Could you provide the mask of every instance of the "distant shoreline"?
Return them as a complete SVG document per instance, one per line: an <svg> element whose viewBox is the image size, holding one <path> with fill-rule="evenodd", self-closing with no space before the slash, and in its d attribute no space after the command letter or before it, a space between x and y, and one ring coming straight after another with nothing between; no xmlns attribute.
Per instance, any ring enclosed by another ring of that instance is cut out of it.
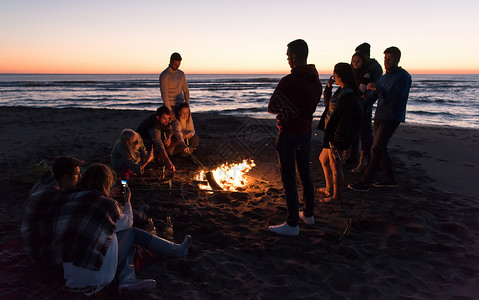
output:
<svg viewBox="0 0 479 300"><path fill-rule="evenodd" d="M156 73L0 73L0 75L154 75L158 76L161 72L160 70ZM185 71L186 76L191 75L244 75L286 75L290 72L274 73L189 73ZM479 71L469 72L434 73L422 72L414 72L407 69L411 75L479 75ZM318 74L322 75L331 73L331 70L318 70Z"/></svg>

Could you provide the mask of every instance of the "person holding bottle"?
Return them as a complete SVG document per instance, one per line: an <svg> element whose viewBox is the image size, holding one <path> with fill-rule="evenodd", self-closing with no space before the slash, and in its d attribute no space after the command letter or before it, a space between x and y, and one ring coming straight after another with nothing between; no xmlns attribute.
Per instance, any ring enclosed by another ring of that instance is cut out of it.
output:
<svg viewBox="0 0 479 300"><path fill-rule="evenodd" d="M350 147L354 136L358 134L361 122L361 116L360 93L352 66L346 63L337 63L334 68L333 74L330 78L324 92L324 100L325 108L317 128L324 131L323 148L319 157L324 173L326 184L324 188L319 189L325 196L321 202L329 202L333 200L340 201L342 197L343 181L343 177L341 157L340 153ZM333 95L332 93L332 86L334 82L339 86Z"/></svg>

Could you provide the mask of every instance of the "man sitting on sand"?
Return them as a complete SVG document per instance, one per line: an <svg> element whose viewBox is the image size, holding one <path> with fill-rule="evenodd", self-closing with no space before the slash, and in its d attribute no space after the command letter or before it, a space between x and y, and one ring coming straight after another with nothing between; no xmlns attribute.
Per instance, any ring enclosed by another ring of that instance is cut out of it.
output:
<svg viewBox="0 0 479 300"><path fill-rule="evenodd" d="M171 161L169 155L179 152L190 153L188 147L184 142L181 136L181 132L174 131L171 125L170 118L170 110L165 106L157 108L156 112L151 115L138 126L137 131L143 140L144 144L147 149L150 149L153 144L156 156L159 156L166 164L168 168L173 171L177 170Z"/></svg>
<svg viewBox="0 0 479 300"><path fill-rule="evenodd" d="M405 122L406 108L409 93L412 82L411 75L405 70L398 66L400 60L401 54L400 50L396 47L389 47L384 52L384 66L387 72L379 78L377 84L372 82L367 85L367 89L375 92L370 95L364 101L366 105L373 104L377 99L378 101L374 119L374 138L371 150L371 159L365 170L363 180L348 186L351 190L367 192L374 179L377 170L381 164L385 173L385 178L373 184L376 187L396 187L396 182L391 161L387 149L388 143L397 128L401 122Z"/></svg>
<svg viewBox="0 0 479 300"><path fill-rule="evenodd" d="M312 127L312 117L322 93L322 87L315 65L307 65L308 46L304 40L296 40L288 44L287 52L288 62L291 68L291 73L280 80L268 104L268 112L277 114L277 125L279 131L276 143L276 149L278 156L288 211L287 221L280 225L268 227L270 231L283 235L295 236L299 235L299 228L298 223L299 219L308 224L314 224L313 210L314 206L314 189L309 167L309 155ZM299 212L298 197L296 182L296 165L297 165L303 187L303 200L305 204L304 212Z"/></svg>
<svg viewBox="0 0 479 300"><path fill-rule="evenodd" d="M32 252L39 251L36 249L41 249L41 241L36 240L34 235L32 237L32 229L38 226L38 222L42 222L41 221L39 216L45 214L44 210L47 206L43 205L39 200L43 194L50 193L52 196L62 190L67 190L75 188L80 178L81 178L80 167L84 162L74 157L66 156L62 156L55 159L52 170L46 172L41 178L38 183L35 184L30 193L25 204L25 210L21 228L22 243L23 243L25 252L34 260L35 256ZM50 197L45 197L43 199L47 199Z"/></svg>
<svg viewBox="0 0 479 300"><path fill-rule="evenodd" d="M81 160L70 156L59 156L54 161L52 170L47 171L35 185L30 192L30 196L35 193L43 192L51 190L60 190L71 189L75 187L79 180L81 176L80 167L83 163Z"/></svg>

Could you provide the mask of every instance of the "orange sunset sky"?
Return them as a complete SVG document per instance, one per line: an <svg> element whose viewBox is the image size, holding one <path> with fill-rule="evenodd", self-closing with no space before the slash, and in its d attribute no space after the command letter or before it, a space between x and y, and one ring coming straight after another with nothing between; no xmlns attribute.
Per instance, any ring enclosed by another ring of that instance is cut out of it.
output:
<svg viewBox="0 0 479 300"><path fill-rule="evenodd" d="M106 1L2 1L0 12L0 73L159 73L167 66L170 53L177 51L183 56L181 69L190 74L209 73L287 73L289 69L286 59L286 43L301 37L308 42L310 49L309 63L315 64L321 73L329 73L336 62L349 62L356 46L364 42L372 44L371 55L382 64L384 49L393 45L399 47L403 54L400 64L411 73L479 73L479 30L477 24L478 1L414 1L406 0L398 2L378 1L346 1L325 3L321 1L202 1Z"/></svg>

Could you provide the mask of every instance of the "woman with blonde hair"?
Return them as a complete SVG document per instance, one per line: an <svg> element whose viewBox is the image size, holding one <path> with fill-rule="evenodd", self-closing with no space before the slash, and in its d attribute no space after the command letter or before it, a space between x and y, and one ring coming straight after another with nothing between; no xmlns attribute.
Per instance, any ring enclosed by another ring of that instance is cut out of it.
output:
<svg viewBox="0 0 479 300"><path fill-rule="evenodd" d="M141 137L138 133L131 129L124 129L121 133L119 138L114 145L110 156L111 158L111 164L113 169L120 174L120 177L128 179L131 174L143 174L145 166L154 159L154 155L153 150L147 151L144 145Z"/></svg>

